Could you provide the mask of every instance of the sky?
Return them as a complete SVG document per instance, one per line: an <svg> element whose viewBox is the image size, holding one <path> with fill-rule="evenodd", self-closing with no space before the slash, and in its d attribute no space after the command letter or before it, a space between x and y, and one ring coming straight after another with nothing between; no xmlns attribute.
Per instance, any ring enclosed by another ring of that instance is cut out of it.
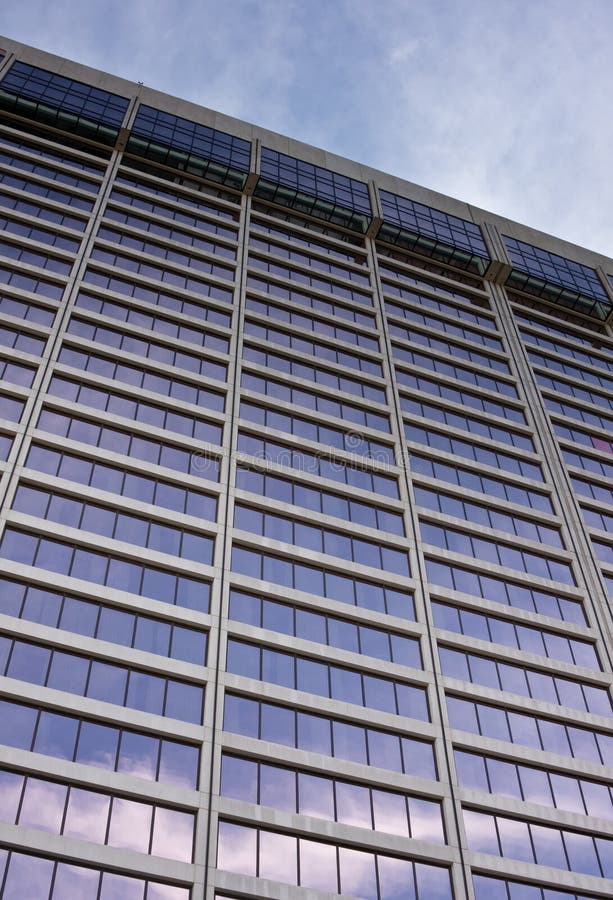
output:
<svg viewBox="0 0 613 900"><path fill-rule="evenodd" d="M613 255L613 0L212 0L21 0L3 6L0 31L9 37L246 120L417 183L606 254Z"/></svg>

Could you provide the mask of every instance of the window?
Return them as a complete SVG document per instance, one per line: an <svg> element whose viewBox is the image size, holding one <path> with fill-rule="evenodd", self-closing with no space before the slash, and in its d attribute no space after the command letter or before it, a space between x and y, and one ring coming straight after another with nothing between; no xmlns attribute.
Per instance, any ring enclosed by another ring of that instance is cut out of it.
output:
<svg viewBox="0 0 613 900"><path fill-rule="evenodd" d="M232 572L250 576L352 605L405 618L414 619L414 609L412 596L409 592L396 589L372 582L346 576L333 571L290 561L265 553L235 545L232 552Z"/></svg>
<svg viewBox="0 0 613 900"><path fill-rule="evenodd" d="M232 823L220 821L218 837L218 867L223 870L261 877L329 892L355 895L380 900L392 900L398 884L406 885L411 892L418 890L423 900L452 900L449 869L352 849Z"/></svg>
<svg viewBox="0 0 613 900"><path fill-rule="evenodd" d="M384 631L369 625L362 625L304 608L291 606L285 603L231 589L229 615L231 619L307 640L416 668L422 668L419 639L397 633Z"/></svg>
<svg viewBox="0 0 613 900"><path fill-rule="evenodd" d="M292 812L412 838L444 844L442 811L440 802L359 785L339 779L324 777L271 764L224 754L222 758L221 779L221 796L228 797Z"/></svg>

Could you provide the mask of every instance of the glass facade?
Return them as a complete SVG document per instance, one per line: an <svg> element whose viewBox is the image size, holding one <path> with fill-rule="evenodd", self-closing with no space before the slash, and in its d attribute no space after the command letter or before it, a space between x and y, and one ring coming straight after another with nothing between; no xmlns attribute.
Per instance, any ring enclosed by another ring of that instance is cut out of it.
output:
<svg viewBox="0 0 613 900"><path fill-rule="evenodd" d="M116 139L129 104L127 98L20 61L15 61L0 83L0 105L4 108L46 123L110 144Z"/></svg>
<svg viewBox="0 0 613 900"><path fill-rule="evenodd" d="M223 132L140 103L132 126L127 148L129 152L210 180L242 188L249 170L251 154L250 142Z"/></svg>
<svg viewBox="0 0 613 900"><path fill-rule="evenodd" d="M481 230L478 225L465 219L450 215L423 204L381 189L380 198L384 221L379 230L379 237L386 241L480 274L485 273L490 261L490 257Z"/></svg>
<svg viewBox="0 0 613 900"><path fill-rule="evenodd" d="M502 236L514 270L506 282L511 286L556 302L600 319L606 319L613 305L613 301L606 291L596 271L590 267L507 236Z"/></svg>
<svg viewBox="0 0 613 900"><path fill-rule="evenodd" d="M257 129L58 60L7 42L11 97L0 130L0 893L4 900L318 900L335 895L360 900L593 900L613 896L613 729L610 604L613 600L613 330L607 322L610 289L598 275L613 266L576 247L577 263L519 240L509 247L517 277L504 286L489 280L490 254L478 225L385 189L388 177L366 183L356 166L286 142L293 155L266 148L273 139ZM385 226L375 221L371 201L377 194Z"/></svg>
<svg viewBox="0 0 613 900"><path fill-rule="evenodd" d="M255 191L257 196L359 232L365 232L372 218L372 212L367 183L347 177L328 169L264 147L261 152L261 171Z"/></svg>

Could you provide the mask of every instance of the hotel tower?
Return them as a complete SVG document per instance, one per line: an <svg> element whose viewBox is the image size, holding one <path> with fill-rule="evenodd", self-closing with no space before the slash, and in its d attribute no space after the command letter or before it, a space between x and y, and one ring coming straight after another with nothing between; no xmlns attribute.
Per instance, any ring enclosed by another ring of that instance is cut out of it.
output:
<svg viewBox="0 0 613 900"><path fill-rule="evenodd" d="M613 260L414 184L160 92L0 37L0 897L4 900L378 900L604 900L613 896Z"/></svg>

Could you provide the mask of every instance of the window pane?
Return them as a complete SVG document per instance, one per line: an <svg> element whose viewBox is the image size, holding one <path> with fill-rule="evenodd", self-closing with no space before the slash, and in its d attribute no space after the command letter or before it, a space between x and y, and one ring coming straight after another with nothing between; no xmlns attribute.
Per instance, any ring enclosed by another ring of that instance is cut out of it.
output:
<svg viewBox="0 0 613 900"><path fill-rule="evenodd" d="M9 746L17 747L27 750L31 749L37 714L35 709L6 701L0 701L0 721L2 721L2 741Z"/></svg>
<svg viewBox="0 0 613 900"><path fill-rule="evenodd" d="M609 879L613 877L613 843L610 838L604 837L595 837L595 841L602 869L602 876Z"/></svg>
<svg viewBox="0 0 613 900"><path fill-rule="evenodd" d="M437 780L436 765L434 755L434 744L424 741L414 740L407 738L402 738L402 745L404 764L404 771L408 774L433 780Z"/></svg>
<svg viewBox="0 0 613 900"><path fill-rule="evenodd" d="M96 629L99 608L98 604L91 603L67 596L65 599L61 617L61 627L79 634L90 636L94 636Z"/></svg>
<svg viewBox="0 0 613 900"><path fill-rule="evenodd" d="M260 798L259 802L263 805L292 812L296 812L296 776L294 772L280 767L260 764Z"/></svg>
<svg viewBox="0 0 613 900"><path fill-rule="evenodd" d="M59 834L66 800L67 788L63 785L31 777L27 779L22 804L19 815L19 824L50 832L54 834Z"/></svg>
<svg viewBox="0 0 613 900"><path fill-rule="evenodd" d="M473 874L473 883L476 900L508 900L508 896L505 881L499 879Z"/></svg>
<svg viewBox="0 0 613 900"><path fill-rule="evenodd" d="M256 872L256 829L225 822L220 822L218 833L218 859L217 864L219 868L226 871L255 876Z"/></svg>
<svg viewBox="0 0 613 900"><path fill-rule="evenodd" d="M332 845L321 843L300 838L299 842L300 860L300 882L301 886L332 893L338 893L338 881L336 857L336 848Z"/></svg>
<svg viewBox="0 0 613 900"><path fill-rule="evenodd" d="M551 789L549 785L549 780L545 771L526 766L519 766L519 773L524 799L529 803L543 803L547 806L553 806L553 800L551 796Z"/></svg>
<svg viewBox="0 0 613 900"><path fill-rule="evenodd" d="M359 705L363 705L362 686L362 681L359 673L346 669L330 666L331 688L331 696L335 699Z"/></svg>
<svg viewBox="0 0 613 900"><path fill-rule="evenodd" d="M336 783L337 818L339 822L366 828L372 828L372 817L369 791L366 787L340 782Z"/></svg>
<svg viewBox="0 0 613 900"><path fill-rule="evenodd" d="M409 837L406 803L404 796L385 791L373 789L372 794L374 818L374 827L377 832L383 832L400 835L405 837Z"/></svg>
<svg viewBox="0 0 613 900"><path fill-rule="evenodd" d="M334 821L334 804L333 781L327 778L304 773L300 773L298 777L299 805L298 811L304 815L310 815Z"/></svg>
<svg viewBox="0 0 613 900"><path fill-rule="evenodd" d="M158 739L146 735L124 731L121 738L120 749L117 766L117 771L121 771L149 780L154 780L156 776L159 744Z"/></svg>
<svg viewBox="0 0 613 900"><path fill-rule="evenodd" d="M396 692L399 715L424 721L430 721L426 691L421 688L415 687L401 683L396 683Z"/></svg>
<svg viewBox="0 0 613 900"><path fill-rule="evenodd" d="M224 708L224 729L227 731L245 735L246 736L257 738L259 729L259 704L255 701L244 698L226 694Z"/></svg>
<svg viewBox="0 0 613 900"><path fill-rule="evenodd" d="M550 776L556 807L560 809L564 809L583 814L585 811L578 780L576 778L560 775L556 773L551 773Z"/></svg>
<svg viewBox="0 0 613 900"><path fill-rule="evenodd" d="M502 850L502 855L509 858L522 860L526 862L533 862L534 860L527 823L521 821L499 817L497 821L499 831Z"/></svg>
<svg viewBox="0 0 613 900"><path fill-rule="evenodd" d="M134 637L134 646L139 649L162 655L167 655L169 650L171 628L167 623L161 622L141 616L136 619L136 631ZM124 621L124 625L126 633L126 641L128 633L130 642L132 637L133 623L126 618ZM134 619L131 615L128 619ZM118 619L116 624L119 625Z"/></svg>
<svg viewBox="0 0 613 900"><path fill-rule="evenodd" d="M91 665L91 669L86 696L99 700L120 705L124 703L127 676L127 672L119 667L94 661Z"/></svg>
<svg viewBox="0 0 613 900"><path fill-rule="evenodd" d="M484 814L464 809L463 815L466 832L470 849L480 852L496 855L500 854L494 816Z"/></svg>
<svg viewBox="0 0 613 900"><path fill-rule="evenodd" d="M49 687L84 696L89 664L88 660L69 653L64 653L57 650L53 653L47 681Z"/></svg>
<svg viewBox="0 0 613 900"><path fill-rule="evenodd" d="M346 723L334 721L333 724L333 740L334 756L338 758L359 762L366 764L367 760L366 755L366 750L365 733L363 728Z"/></svg>
<svg viewBox="0 0 613 900"><path fill-rule="evenodd" d="M161 746L159 772L160 781L195 789L197 787L198 779L199 753L197 747L181 744L168 740L161 740Z"/></svg>
<svg viewBox="0 0 613 900"><path fill-rule="evenodd" d="M328 678L328 668L325 664L306 659L299 659L297 661L297 689L308 692L317 694L321 696L329 696L330 690Z"/></svg>
<svg viewBox="0 0 613 900"><path fill-rule="evenodd" d="M57 866L53 888L53 898L69 897L73 900L89 900L97 895L100 873L96 870L60 862Z"/></svg>
<svg viewBox="0 0 613 900"><path fill-rule="evenodd" d="M488 792L489 789L485 764L483 757L476 754L455 750L455 760L458 777L460 784L464 787Z"/></svg>
<svg viewBox="0 0 613 900"><path fill-rule="evenodd" d="M600 876L601 872L595 849L593 838L587 835L569 831L564 833L564 842L567 852L571 871L579 872L596 876Z"/></svg>
<svg viewBox="0 0 613 900"><path fill-rule="evenodd" d="M121 798L114 798L113 801L108 840L109 846L129 849L144 853L148 853L152 813L152 807L147 804Z"/></svg>
<svg viewBox="0 0 613 900"><path fill-rule="evenodd" d="M42 711L40 717L36 735L35 745L33 749L37 752L69 760L73 759L78 726L78 719L45 711Z"/></svg>
<svg viewBox="0 0 613 900"><path fill-rule="evenodd" d="M12 852L3 892L3 900L26 900L26 898L47 898L50 890L54 863L50 860L14 852Z"/></svg>
<svg viewBox="0 0 613 900"><path fill-rule="evenodd" d="M315 716L304 713L298 713L297 719L298 737L298 746L302 749L320 753L328 756L332 754L331 743L331 725L329 720L320 716Z"/></svg>
<svg viewBox="0 0 613 900"><path fill-rule="evenodd" d="M297 840L293 837L265 831L260 831L260 861L259 876L293 885L297 884Z"/></svg>
<svg viewBox="0 0 613 900"><path fill-rule="evenodd" d="M295 732L295 715L293 711L280 707L267 704L262 704L261 713L261 739L268 740L290 746L295 746L296 735Z"/></svg>
<svg viewBox="0 0 613 900"><path fill-rule="evenodd" d="M15 823L24 782L24 777L16 773L5 771L0 771L0 819L11 824Z"/></svg>
<svg viewBox="0 0 613 900"><path fill-rule="evenodd" d="M142 900L144 893L145 882L139 879L127 876L113 874L106 872L102 874L102 884L99 900Z"/></svg>
<svg viewBox="0 0 613 900"><path fill-rule="evenodd" d="M531 716L525 715L518 713L509 712L508 718L511 735L514 743L522 744L540 749L541 745L538 728L535 719Z"/></svg>
<svg viewBox="0 0 613 900"><path fill-rule="evenodd" d="M396 696L394 692L394 683L384 678L378 678L373 675L363 675L364 687L364 697L366 706L392 713L396 713Z"/></svg>
<svg viewBox="0 0 613 900"><path fill-rule="evenodd" d="M166 690L166 699L164 712L166 716L200 725L202 719L203 691L201 687L173 680L168 678ZM150 699L157 697L157 687L151 694ZM155 679L161 682L163 679Z"/></svg>
<svg viewBox="0 0 613 900"><path fill-rule="evenodd" d="M441 807L440 803L413 797L408 800L411 834L412 838L441 844L445 842L443 829Z"/></svg>
<svg viewBox="0 0 613 900"><path fill-rule="evenodd" d="M55 627L57 625L62 599L62 595L39 589L31 586L28 590L23 609L23 617L31 621ZM18 610L10 614L9 609L3 608L3 610L9 614L18 615ZM15 588L21 587L15 584ZM2 602L4 608L4 596ZM9 596L12 592L13 591L9 591Z"/></svg>
<svg viewBox="0 0 613 900"><path fill-rule="evenodd" d="M191 813L187 813L158 806L155 811L151 854L190 863L192 861L194 821L194 817Z"/></svg>
<svg viewBox="0 0 613 900"><path fill-rule="evenodd" d="M294 657L288 654L264 648L262 652L262 680L290 688L295 688L295 662Z"/></svg>
<svg viewBox="0 0 613 900"><path fill-rule="evenodd" d="M70 791L63 834L100 844L104 844L110 803L110 797L98 793L73 787Z"/></svg>
<svg viewBox="0 0 613 900"><path fill-rule="evenodd" d="M133 637L135 617L134 615L118 609L101 607L97 635L99 639L108 641L126 646L131 646Z"/></svg>
<svg viewBox="0 0 613 900"><path fill-rule="evenodd" d="M375 858L373 854L341 847L339 853L341 893L353 894L365 900L378 900L375 870Z"/></svg>
<svg viewBox="0 0 613 900"><path fill-rule="evenodd" d="M452 696L446 698L446 702L451 726L458 729L469 731L473 733L480 733L480 731L475 704Z"/></svg>
<svg viewBox="0 0 613 900"><path fill-rule="evenodd" d="M522 799L518 776L516 766L510 763L493 758L488 760L488 770L490 781L490 785L492 793L500 794L517 798Z"/></svg>
<svg viewBox="0 0 613 900"><path fill-rule="evenodd" d="M451 886L449 870L441 867L428 865L419 863L415 863L415 871L418 890L418 895L421 900L452 900L453 896Z"/></svg>
<svg viewBox="0 0 613 900"><path fill-rule="evenodd" d="M484 736L496 738L503 740L509 740L509 731L505 712L501 709L483 705L478 705L478 715L481 731Z"/></svg>
<svg viewBox="0 0 613 900"><path fill-rule="evenodd" d="M7 674L10 677L30 682L36 684L44 684L51 655L48 649L15 641Z"/></svg>
<svg viewBox="0 0 613 900"><path fill-rule="evenodd" d="M89 722L82 722L75 761L112 770L115 766L117 746L119 734L118 729Z"/></svg>
<svg viewBox="0 0 613 900"><path fill-rule="evenodd" d="M551 866L557 868L566 869L567 865L561 835L558 829L532 824L530 828L534 845L536 860L538 864Z"/></svg>
<svg viewBox="0 0 613 900"><path fill-rule="evenodd" d="M403 772L399 737L395 735L385 733L372 730L367 730L369 758L370 765L399 772Z"/></svg>
<svg viewBox="0 0 613 900"><path fill-rule="evenodd" d="M378 861L379 880L381 900L415 900L415 886L412 862L391 857L379 856Z"/></svg>
<svg viewBox="0 0 613 900"><path fill-rule="evenodd" d="M222 760L221 781L221 792L223 796L247 801L253 803L257 803L257 764L250 760L245 760L230 756L224 756Z"/></svg>
<svg viewBox="0 0 613 900"><path fill-rule="evenodd" d="M262 604L262 627L290 635L294 634L293 612L292 608L286 605L265 599Z"/></svg>
<svg viewBox="0 0 613 900"><path fill-rule="evenodd" d="M189 900L189 893L188 889L174 886L156 883L149 881L147 889L147 900Z"/></svg>
<svg viewBox="0 0 613 900"><path fill-rule="evenodd" d="M148 673L130 672L127 700L127 705L133 708L160 715L163 711L165 681L161 678Z"/></svg>

